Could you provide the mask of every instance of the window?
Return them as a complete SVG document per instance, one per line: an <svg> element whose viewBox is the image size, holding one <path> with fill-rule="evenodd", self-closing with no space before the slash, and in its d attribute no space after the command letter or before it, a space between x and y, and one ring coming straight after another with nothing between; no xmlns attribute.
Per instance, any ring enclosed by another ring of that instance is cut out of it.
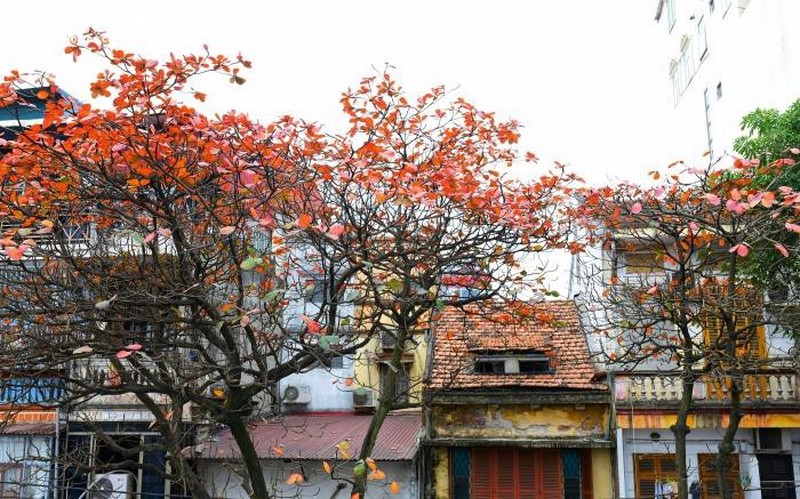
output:
<svg viewBox="0 0 800 499"><path fill-rule="evenodd" d="M636 497L644 497L660 499L670 499L672 493L677 491L675 485L675 454L634 454L635 474Z"/></svg>
<svg viewBox="0 0 800 499"><path fill-rule="evenodd" d="M690 37L684 36L681 42L681 57L680 57L683 76L683 83L685 89L689 84L695 73L695 63L692 49L691 51L692 42Z"/></svg>
<svg viewBox="0 0 800 499"><path fill-rule="evenodd" d="M721 498L715 465L718 454L698 454L698 460L700 481L701 499L720 499ZM731 464L728 475L726 480L732 488L734 499L741 499L744 497L739 478L739 456L735 454L731 456Z"/></svg>
<svg viewBox="0 0 800 499"><path fill-rule="evenodd" d="M676 16L675 9L674 0L665 0L665 4L667 16L668 29L670 33L674 27L676 20Z"/></svg>
<svg viewBox="0 0 800 499"><path fill-rule="evenodd" d="M451 448L450 453L450 499L520 499L539 498L592 499L591 460L591 449L527 449L507 448Z"/></svg>
<svg viewBox="0 0 800 499"><path fill-rule="evenodd" d="M408 363L402 363L398 369L395 386L394 401L395 404L405 404L409 402L410 380L410 367ZM383 391L387 384L387 378L390 372L393 368L389 363L380 363L380 376L381 390Z"/></svg>
<svg viewBox="0 0 800 499"><path fill-rule="evenodd" d="M670 66L669 73L673 96L673 105L677 106L679 102L682 90L681 82L680 78L680 74L678 70L678 63L676 60L672 60Z"/></svg>
<svg viewBox="0 0 800 499"><path fill-rule="evenodd" d="M707 149L709 153L709 157L713 157L713 137L712 132L711 113L711 109L709 93L709 89L707 88L703 92L704 106L706 127L707 137Z"/></svg>
<svg viewBox="0 0 800 499"><path fill-rule="evenodd" d="M480 356L475 359L473 367L473 372L477 374L545 374L553 373L550 357L545 353L532 351L534 352L506 352L495 354L485 354Z"/></svg>
<svg viewBox="0 0 800 499"><path fill-rule="evenodd" d="M697 28L698 50L698 59L702 61L705 57L708 51L708 45L706 29L705 23L704 16L701 16L698 22Z"/></svg>
<svg viewBox="0 0 800 499"><path fill-rule="evenodd" d="M642 274L646 275L653 274L661 275L665 274L664 257L658 253L655 249L637 249L630 251L625 251L621 252L621 266L624 274Z"/></svg>
<svg viewBox="0 0 800 499"><path fill-rule="evenodd" d="M0 463L0 499L8 499L21 497L21 485L23 468L22 464L16 463Z"/></svg>

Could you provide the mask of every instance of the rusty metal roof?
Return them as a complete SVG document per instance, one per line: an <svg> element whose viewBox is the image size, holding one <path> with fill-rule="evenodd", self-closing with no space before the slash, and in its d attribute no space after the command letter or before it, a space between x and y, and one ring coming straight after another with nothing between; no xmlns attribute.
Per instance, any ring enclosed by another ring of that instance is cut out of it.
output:
<svg viewBox="0 0 800 499"><path fill-rule="evenodd" d="M313 460L337 458L337 445L348 441L349 457L357 457L371 420L373 416L348 413L315 413L311 414L289 414L253 423L249 429L259 456L268 459L306 459ZM386 417L371 456L375 460L396 461L412 459L416 453L423 420L419 412L390 414ZM226 429L213 435L202 447L201 459L237 459L239 452L230 431Z"/></svg>
<svg viewBox="0 0 800 499"><path fill-rule="evenodd" d="M0 426L0 435L55 435L56 431L55 422L32 422L18 423L6 423Z"/></svg>

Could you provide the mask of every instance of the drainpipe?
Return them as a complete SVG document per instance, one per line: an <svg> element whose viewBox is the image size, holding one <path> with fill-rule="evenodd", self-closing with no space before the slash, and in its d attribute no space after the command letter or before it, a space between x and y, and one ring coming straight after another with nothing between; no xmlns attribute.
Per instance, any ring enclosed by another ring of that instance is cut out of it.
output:
<svg viewBox="0 0 800 499"><path fill-rule="evenodd" d="M56 406L55 436L53 447L53 474L50 481L52 489L52 499L58 499L58 482L59 472L60 444L60 421L61 415L59 406Z"/></svg>
<svg viewBox="0 0 800 499"><path fill-rule="evenodd" d="M616 423L616 399L615 376L615 371L610 370L607 377L610 395L610 405L611 411L608 438L611 439L611 431L615 431L616 445L615 453L616 455L616 473L614 478L618 489L618 497L621 498L625 497L625 459L623 431Z"/></svg>

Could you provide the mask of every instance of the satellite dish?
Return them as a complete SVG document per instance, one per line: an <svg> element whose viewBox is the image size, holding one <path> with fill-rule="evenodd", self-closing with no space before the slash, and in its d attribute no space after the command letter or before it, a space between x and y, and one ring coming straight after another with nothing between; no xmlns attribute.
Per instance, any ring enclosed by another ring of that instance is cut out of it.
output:
<svg viewBox="0 0 800 499"><path fill-rule="evenodd" d="M110 479L106 477L102 477L96 481L91 485L90 489L89 499L110 499L114 492L114 488L113 484Z"/></svg>

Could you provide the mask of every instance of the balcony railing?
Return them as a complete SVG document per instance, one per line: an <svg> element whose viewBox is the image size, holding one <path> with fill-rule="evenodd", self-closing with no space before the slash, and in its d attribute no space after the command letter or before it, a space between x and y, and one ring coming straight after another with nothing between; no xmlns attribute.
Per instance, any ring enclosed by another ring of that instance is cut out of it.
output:
<svg viewBox="0 0 800 499"><path fill-rule="evenodd" d="M683 393L679 372L664 373L656 372L631 372L629 373L617 373L615 380L615 396L618 403L626 403L646 405L676 405ZM742 385L742 402L750 404L781 404L798 403L800 392L797 373L781 370L745 374ZM692 398L695 403L722 404L730 399L731 377L721 378L702 374L694 383Z"/></svg>

